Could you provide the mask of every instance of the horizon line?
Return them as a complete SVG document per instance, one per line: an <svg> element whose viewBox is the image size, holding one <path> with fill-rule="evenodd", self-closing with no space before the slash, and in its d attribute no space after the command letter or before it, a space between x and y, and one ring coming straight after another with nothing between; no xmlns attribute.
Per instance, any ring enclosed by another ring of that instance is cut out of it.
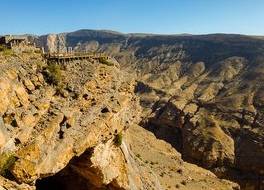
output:
<svg viewBox="0 0 264 190"><path fill-rule="evenodd" d="M264 34L251 34L239 33L225 32L221 32L203 33L190 33L186 32L180 33L161 33L143 32L121 32L117 30L105 29L93 29L85 28L87 29L82 28L84 29L80 29L62 32L50 32L41 34L31 33L8 33L0 34L0 36L11 35L26 35L39 36L43 36L51 34L65 34L77 32L82 31L96 31L112 33L123 35L143 35L162 36L193 36L212 35L236 35L247 36L260 37L264 37Z"/></svg>

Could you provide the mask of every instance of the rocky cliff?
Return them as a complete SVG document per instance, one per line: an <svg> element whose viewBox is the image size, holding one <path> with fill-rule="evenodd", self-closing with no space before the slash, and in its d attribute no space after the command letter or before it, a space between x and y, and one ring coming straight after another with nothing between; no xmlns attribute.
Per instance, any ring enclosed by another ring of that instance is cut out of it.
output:
<svg viewBox="0 0 264 190"><path fill-rule="evenodd" d="M263 60L264 62L264 39L251 36L222 34L202 35L190 35L182 36L172 35L124 34L106 31L82 30L70 33L53 35L53 40L47 40L50 36L43 36L35 41L51 51L55 48L72 46L77 52L81 50L103 52L116 58L120 63L121 69L127 71L135 73L137 77L136 93L140 98L140 102L142 109L142 118L140 125L153 132L159 138L168 142L183 155L184 160L195 163L212 171L221 178L227 178L239 182L243 189L263 189L264 153L263 145L264 131L263 97L264 89L263 83L264 77Z"/></svg>
<svg viewBox="0 0 264 190"><path fill-rule="evenodd" d="M134 93L136 85L135 75L121 70L117 64L112 66L102 63L95 59L73 61L62 65L51 63L47 64L37 50L15 52L4 50L0 52L0 173L0 189L40 190L55 189L128 189L135 190L146 189L239 189L238 185L229 181L220 179L210 172L195 165L190 164L183 161L180 154L169 144L164 141L156 139L154 135L137 125L141 120L145 112L140 105L139 97Z"/></svg>

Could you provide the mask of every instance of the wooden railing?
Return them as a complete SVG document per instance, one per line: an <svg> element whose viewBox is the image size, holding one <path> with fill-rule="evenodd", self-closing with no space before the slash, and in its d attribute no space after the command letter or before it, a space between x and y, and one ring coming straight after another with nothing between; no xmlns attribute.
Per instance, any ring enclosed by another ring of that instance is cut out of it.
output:
<svg viewBox="0 0 264 190"><path fill-rule="evenodd" d="M71 53L46 53L44 54L45 58L49 59L56 58L60 59L73 58L86 58L84 57L90 58L88 57L92 58L107 57L105 54L101 53L90 53L78 52L75 52Z"/></svg>

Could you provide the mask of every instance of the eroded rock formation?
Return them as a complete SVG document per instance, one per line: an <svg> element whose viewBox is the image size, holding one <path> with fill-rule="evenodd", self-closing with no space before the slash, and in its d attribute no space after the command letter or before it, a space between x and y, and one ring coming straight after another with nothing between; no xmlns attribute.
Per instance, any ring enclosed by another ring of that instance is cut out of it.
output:
<svg viewBox="0 0 264 190"><path fill-rule="evenodd" d="M264 39L252 36L220 34L204 35L185 35L181 36L173 35L123 34L104 31L81 30L72 33L58 35L65 35L66 40L64 46L70 46L84 50L103 52L115 57L120 63L121 68L137 74L137 82L136 92L140 97L140 101L143 111L141 124L155 133L156 136L167 141L183 153L183 158L211 170L220 177L234 180L240 183L243 189L263 189L263 138L264 134L263 111L263 82ZM45 45L46 39L36 41Z"/></svg>
<svg viewBox="0 0 264 190"><path fill-rule="evenodd" d="M95 59L84 61L74 61L58 67L52 63L48 66L39 53L34 51L16 53L9 55L0 52L0 134L1 138L0 151L0 188L9 189L33 190L52 189L115 189L174 189L178 188L185 189L239 189L238 185L229 181L219 179L212 173L196 166L183 162L179 153L168 144L155 138L151 133L136 125L141 120L142 112L138 98L134 92L135 84L134 75L120 70L117 66L106 65Z"/></svg>

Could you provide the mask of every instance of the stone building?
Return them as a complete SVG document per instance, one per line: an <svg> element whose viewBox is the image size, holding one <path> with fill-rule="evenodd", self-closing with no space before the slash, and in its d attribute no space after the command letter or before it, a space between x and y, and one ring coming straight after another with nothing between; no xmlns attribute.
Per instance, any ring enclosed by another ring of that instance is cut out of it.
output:
<svg viewBox="0 0 264 190"><path fill-rule="evenodd" d="M5 47L11 48L15 46L27 45L28 44L27 39L26 37L21 36L9 35L5 35L7 36L0 37L0 45L7 46Z"/></svg>

